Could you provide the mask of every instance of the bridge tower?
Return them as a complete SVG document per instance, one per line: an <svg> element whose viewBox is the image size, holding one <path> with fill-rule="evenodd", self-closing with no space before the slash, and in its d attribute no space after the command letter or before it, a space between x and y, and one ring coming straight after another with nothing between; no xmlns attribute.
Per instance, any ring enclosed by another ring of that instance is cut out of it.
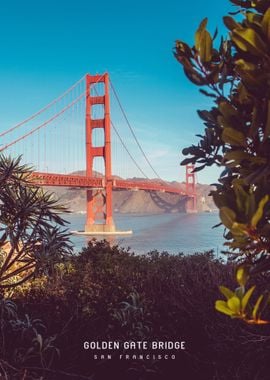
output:
<svg viewBox="0 0 270 380"><path fill-rule="evenodd" d="M87 189L87 215L85 228L85 232L115 232L115 227L113 219L112 194L112 184L111 151L111 136L110 113L109 84L109 78L108 73L101 75L86 75L86 118L85 122L86 142L86 177L93 177L93 166L95 157L103 157L105 169L103 188L97 189ZM104 146L94 146L93 141L93 132L95 128L101 128L104 133ZM97 105L101 105L104 111L104 117L99 119L93 119L93 109ZM98 83L104 83L104 93L100 96L95 95L94 90L94 86Z"/></svg>
<svg viewBox="0 0 270 380"><path fill-rule="evenodd" d="M197 211L197 203L196 182L196 177L194 172L193 171L195 167L193 164L188 164L186 167L186 194L188 195L188 199L186 203L186 212L189 213L196 213Z"/></svg>

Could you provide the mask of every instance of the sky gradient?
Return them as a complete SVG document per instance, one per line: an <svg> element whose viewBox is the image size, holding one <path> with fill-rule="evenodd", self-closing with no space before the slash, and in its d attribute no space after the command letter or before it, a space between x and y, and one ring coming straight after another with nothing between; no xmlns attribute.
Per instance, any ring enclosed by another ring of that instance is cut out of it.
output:
<svg viewBox="0 0 270 380"><path fill-rule="evenodd" d="M35 112L63 92L87 72L94 73L108 72L117 90L137 136L153 165L162 178L169 180L184 180L184 171L179 166L181 151L184 147L197 142L195 134L203 131L203 125L196 114L196 110L210 105L209 101L199 94L198 89L187 80L172 53L175 39L180 39L192 44L195 30L204 16L209 16L209 29L212 33L218 25L220 33L226 33L222 23L222 16L233 9L228 0L221 0L217 3L212 0L183 2L179 1L122 1L97 1L81 0L51 1L13 0L1 3L0 24L0 47L1 51L0 70L0 132ZM203 183L215 182L218 171L214 169L209 169L199 174L198 180Z"/></svg>

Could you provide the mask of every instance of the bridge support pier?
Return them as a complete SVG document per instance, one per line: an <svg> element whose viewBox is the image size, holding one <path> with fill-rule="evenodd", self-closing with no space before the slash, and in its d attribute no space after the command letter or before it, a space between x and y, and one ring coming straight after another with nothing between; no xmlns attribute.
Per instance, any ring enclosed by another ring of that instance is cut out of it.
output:
<svg viewBox="0 0 270 380"><path fill-rule="evenodd" d="M86 223L85 227L85 231L86 233L90 233L94 235L97 234L97 235L105 233L105 234L112 233L116 232L115 226L113 225L100 224L96 224L88 225Z"/></svg>
<svg viewBox="0 0 270 380"><path fill-rule="evenodd" d="M196 197L195 196L193 197L189 197L186 203L186 213L190 214L192 213L196 213L198 212L197 207Z"/></svg>
<svg viewBox="0 0 270 380"><path fill-rule="evenodd" d="M104 209L109 211L112 210L112 207L108 207L108 201L110 202L106 196L110 192L110 188L108 189L88 190L86 191L87 199L87 215L85 227L85 232L92 233L115 232L115 226L114 221L112 215L105 214ZM102 220L105 215L106 219Z"/></svg>

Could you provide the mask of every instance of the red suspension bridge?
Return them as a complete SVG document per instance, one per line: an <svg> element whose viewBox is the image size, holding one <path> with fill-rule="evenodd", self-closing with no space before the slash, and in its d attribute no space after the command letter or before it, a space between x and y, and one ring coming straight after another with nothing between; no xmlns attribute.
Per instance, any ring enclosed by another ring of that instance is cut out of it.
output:
<svg viewBox="0 0 270 380"><path fill-rule="evenodd" d="M112 202L113 190L117 189L142 190L177 194L184 199L187 212L196 212L196 183L192 165L186 166L186 183L184 189L168 184L160 178L138 140L121 103L118 95L107 73L100 75L87 75L82 78L59 97L31 116L0 134L0 153L6 152L11 155L22 154L23 160L27 163L31 163L36 168L34 181L43 186L61 186L71 188L86 188L86 216L85 233L109 233L115 231ZM117 124L112 121L110 111L110 89L114 96L113 100L118 107ZM118 125L123 126L128 129L130 136L127 143L119 130ZM137 173L141 180L123 179L128 178L130 171L129 162L133 166L132 173ZM130 141L135 142L135 148L130 148ZM151 180L146 168L156 180ZM86 171L82 173L81 168L85 167L86 160ZM112 162L115 168L112 173Z"/></svg>

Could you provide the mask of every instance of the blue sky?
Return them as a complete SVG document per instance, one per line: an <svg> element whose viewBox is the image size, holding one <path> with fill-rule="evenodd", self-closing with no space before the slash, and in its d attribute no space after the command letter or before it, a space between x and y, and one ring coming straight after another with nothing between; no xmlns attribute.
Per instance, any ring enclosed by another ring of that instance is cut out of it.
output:
<svg viewBox="0 0 270 380"><path fill-rule="evenodd" d="M189 83L172 54L175 39L181 39L189 43L193 41L194 33L199 23L205 16L209 16L209 29L212 33L217 25L223 33L222 16L233 9L228 0L220 0L220 2L195 0L186 2L169 0L165 1L102 1L80 0L52 1L12 0L1 3L0 22L0 81L1 85L0 98L0 131L4 130L37 110L59 95L86 73L100 73L108 71L117 90L134 129L153 165L164 179L173 180L183 179L183 168L179 167L181 148L197 141L195 135L203 130L203 126L196 114L196 109L205 107L209 104L207 99L200 95L197 88ZM199 174L199 181L205 183L214 182L217 176L217 170L211 169Z"/></svg>

